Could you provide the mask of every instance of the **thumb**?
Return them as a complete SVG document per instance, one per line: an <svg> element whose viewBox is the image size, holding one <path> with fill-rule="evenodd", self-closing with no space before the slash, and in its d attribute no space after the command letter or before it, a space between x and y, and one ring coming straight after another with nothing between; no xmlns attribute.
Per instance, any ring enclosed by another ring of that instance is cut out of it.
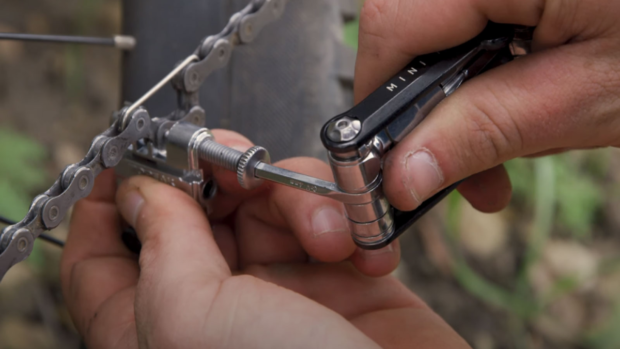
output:
<svg viewBox="0 0 620 349"><path fill-rule="evenodd" d="M135 309L136 321L141 347L153 340L160 341L159 345L166 346L167 341L193 338L189 335L204 321L204 313L188 311L188 308L209 309L217 294L222 281L230 276L230 270L215 241L208 221L201 207L187 194L175 188L146 177L132 177L121 184L118 190L116 200L120 212L127 222L134 227L142 244L139 261L140 273L136 294Z"/></svg>
<svg viewBox="0 0 620 349"><path fill-rule="evenodd" d="M620 130L620 123L616 118L619 107L614 93L619 87L608 57L612 49L611 44L600 41L574 43L527 56L488 72L470 81L439 105L422 124L388 154L384 167L385 182L384 189L391 203L401 210L411 210L441 189L459 180L494 167L512 158L562 148L580 148L612 145Z"/></svg>
<svg viewBox="0 0 620 349"><path fill-rule="evenodd" d="M116 197L119 210L124 219L135 228L142 245L140 260L141 273L164 283L173 279L189 277L197 275L208 275L219 282L230 275L227 265L214 240L210 225L202 209L190 196L179 190L147 177L132 177L120 185Z"/></svg>

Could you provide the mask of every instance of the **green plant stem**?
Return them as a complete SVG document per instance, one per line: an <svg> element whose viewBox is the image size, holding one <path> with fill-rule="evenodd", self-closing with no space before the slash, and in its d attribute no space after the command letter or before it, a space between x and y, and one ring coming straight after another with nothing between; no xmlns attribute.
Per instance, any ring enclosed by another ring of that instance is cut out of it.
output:
<svg viewBox="0 0 620 349"><path fill-rule="evenodd" d="M553 159L549 157L534 159L535 181L535 186L534 217L533 224L527 240L527 245L523 264L517 278L517 293L524 296L529 292L529 278L532 267L539 261L543 249L549 238L554 219L554 208L556 203L555 186L555 173L553 163Z"/></svg>

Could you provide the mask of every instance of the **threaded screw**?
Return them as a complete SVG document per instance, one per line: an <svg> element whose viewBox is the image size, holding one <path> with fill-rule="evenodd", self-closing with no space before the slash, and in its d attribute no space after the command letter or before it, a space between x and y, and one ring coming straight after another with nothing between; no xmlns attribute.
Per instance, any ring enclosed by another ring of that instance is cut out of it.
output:
<svg viewBox="0 0 620 349"><path fill-rule="evenodd" d="M270 164L270 156L266 149L256 146L251 148L244 153L210 140L205 140L198 146L198 154L200 158L210 163L237 173L238 181L243 188L250 190L262 185L262 179L255 177L255 167L261 162Z"/></svg>
<svg viewBox="0 0 620 349"><path fill-rule="evenodd" d="M206 140L201 143L198 149L199 157L204 160L210 163L224 168L230 171L237 171L239 161L243 155L243 153L231 148L215 142L211 140Z"/></svg>

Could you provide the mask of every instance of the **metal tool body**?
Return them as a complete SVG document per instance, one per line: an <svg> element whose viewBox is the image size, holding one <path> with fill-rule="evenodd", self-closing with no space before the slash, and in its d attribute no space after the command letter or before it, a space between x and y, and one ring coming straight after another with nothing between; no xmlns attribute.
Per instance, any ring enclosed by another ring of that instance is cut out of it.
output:
<svg viewBox="0 0 620 349"><path fill-rule="evenodd" d="M369 193L380 190L382 181L381 168L381 158L426 118L432 109L469 79L489 69L512 60L513 56L509 46L514 39L515 30L513 26L490 23L483 33L467 43L452 49L418 57L392 78L352 109L332 119L322 129L321 138L329 153L329 160L337 185L341 190L352 194ZM360 205L345 204L354 239L359 246L369 249L377 249L387 245L403 232L421 216L457 187L457 183L438 193L411 212L402 212L392 208L382 194L373 195L373 200Z"/></svg>

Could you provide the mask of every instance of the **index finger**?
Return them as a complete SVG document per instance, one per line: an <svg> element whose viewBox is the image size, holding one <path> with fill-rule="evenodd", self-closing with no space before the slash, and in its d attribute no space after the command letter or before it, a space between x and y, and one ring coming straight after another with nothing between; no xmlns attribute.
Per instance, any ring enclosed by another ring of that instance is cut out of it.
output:
<svg viewBox="0 0 620 349"><path fill-rule="evenodd" d="M492 0L441 0L431 1L417 0L403 1L381 0L366 0L360 16L359 47L355 75L355 100L359 102L392 76L416 56L456 46L474 37L482 31L489 20L500 23L507 23L531 26L537 25L543 13L544 0L506 0L502 1Z"/></svg>

